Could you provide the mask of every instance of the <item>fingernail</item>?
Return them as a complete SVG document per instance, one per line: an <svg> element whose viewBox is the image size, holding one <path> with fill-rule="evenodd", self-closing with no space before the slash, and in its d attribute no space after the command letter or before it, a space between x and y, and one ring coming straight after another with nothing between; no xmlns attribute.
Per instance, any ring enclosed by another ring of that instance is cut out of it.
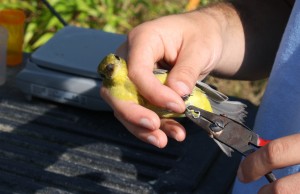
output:
<svg viewBox="0 0 300 194"><path fill-rule="evenodd" d="M172 102L168 102L166 106L167 109L172 111L180 113L181 111L182 113L182 110L179 104Z"/></svg>
<svg viewBox="0 0 300 194"><path fill-rule="evenodd" d="M170 131L170 136L174 139L179 142L182 142L184 139L185 135L182 131L178 130L176 131L178 132L174 131Z"/></svg>
<svg viewBox="0 0 300 194"><path fill-rule="evenodd" d="M147 137L147 141L151 144L157 147L159 147L159 142L157 138L155 136L151 135Z"/></svg>
<svg viewBox="0 0 300 194"><path fill-rule="evenodd" d="M177 88L182 96L185 95L190 94L190 89L185 83L181 81L177 81L176 84Z"/></svg>
<svg viewBox="0 0 300 194"><path fill-rule="evenodd" d="M175 139L175 140L179 142L182 140L178 137L180 136L174 131L169 132L171 133L171 137Z"/></svg>
<svg viewBox="0 0 300 194"><path fill-rule="evenodd" d="M244 177L241 167L239 167L237 172L237 176L240 181L244 182Z"/></svg>
<svg viewBox="0 0 300 194"><path fill-rule="evenodd" d="M140 123L141 126L148 129L154 130L154 127L152 123L149 119L145 118L141 118L139 123Z"/></svg>

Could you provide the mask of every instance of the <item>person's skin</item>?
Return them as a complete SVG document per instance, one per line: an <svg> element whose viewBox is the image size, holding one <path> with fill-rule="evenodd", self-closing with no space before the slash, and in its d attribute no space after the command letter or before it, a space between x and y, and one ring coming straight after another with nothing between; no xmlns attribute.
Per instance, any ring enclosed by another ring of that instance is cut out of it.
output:
<svg viewBox="0 0 300 194"><path fill-rule="evenodd" d="M221 3L199 10L187 13L162 17L142 24L133 29L128 35L127 41L118 50L118 54L127 59L129 76L143 96L155 105L180 113L184 112L185 105L181 97L190 93L198 79L202 79L210 73L220 77L238 79L256 79L267 77L272 66L276 52L291 9L285 0L235 0L232 4ZM154 112L132 102L122 101L110 96L106 87L101 87L101 95L112 107L115 115L131 133L140 139L161 148L165 147L167 143L167 136L183 142L186 133L185 128L173 119L160 119ZM296 135L288 138L279 139L249 156L242 164L238 174L241 180L247 182L253 181L273 169L299 163L300 158L296 158L292 151L299 150L299 145L291 143L294 138L299 139ZM161 84L153 75L152 69L160 65L171 69L168 77L166 86ZM285 178L263 188L261 193L271 193L277 189L276 184ZM273 155L282 153L289 148L290 157L282 157ZM284 187L289 188L286 184L292 184L292 181L286 181ZM277 152L273 150L279 148L283 148ZM300 186L293 185L295 189ZM261 161L261 163L254 162Z"/></svg>
<svg viewBox="0 0 300 194"><path fill-rule="evenodd" d="M197 80L203 78L214 69L218 69L232 75L236 72L243 59L244 41L242 26L236 13L232 7L228 6L219 6L218 10L212 9L207 9L179 15L173 15L160 18L140 25L133 29L128 35L128 40L119 50L118 54L127 58L129 77L135 84L141 94L153 104L181 113L185 111L185 105L181 97L190 93ZM142 140L161 148L167 144L167 135L179 141L185 140L185 130L180 124L173 120L167 119L160 119L155 113L141 106L128 102L120 101L108 95L107 90L102 88L101 93L102 97L107 100L114 110L116 117L126 126L129 131ZM152 72L156 62L163 61L173 67L172 68L167 80L167 86L162 85L155 77ZM228 17L232 18L229 20L225 19ZM231 53L237 53L232 56Z"/></svg>
<svg viewBox="0 0 300 194"><path fill-rule="evenodd" d="M238 176L240 180L246 183L253 181L258 179L269 172L275 169L283 168L289 166L300 164L300 134L296 134L271 141L269 144L261 148L254 153L248 156L241 164L238 171ZM278 180L270 184L265 185L260 189L259 194L273 194L277 193L292 194L300 193L300 173L296 173L285 177Z"/></svg>
<svg viewBox="0 0 300 194"><path fill-rule="evenodd" d="M271 67L291 8L282 0L235 0L233 5L222 3L203 9L183 14L168 16L144 23L136 27L129 33L127 42L118 49L118 54L127 59L129 76L143 96L155 105L169 109L176 112L184 112L185 106L181 97L190 93L195 84L197 79L202 79L209 73L222 77L228 77L238 79L257 79L268 76ZM181 125L173 120L160 119L154 112L132 103L120 101L111 97L105 88L101 88L101 95L113 108L116 116L127 128L133 134L142 140L162 148L167 144L167 136L182 142L185 137L185 130ZM172 68L167 80L167 86L162 85L155 77L152 72L157 63L167 65ZM234 8L238 7L238 13Z"/></svg>

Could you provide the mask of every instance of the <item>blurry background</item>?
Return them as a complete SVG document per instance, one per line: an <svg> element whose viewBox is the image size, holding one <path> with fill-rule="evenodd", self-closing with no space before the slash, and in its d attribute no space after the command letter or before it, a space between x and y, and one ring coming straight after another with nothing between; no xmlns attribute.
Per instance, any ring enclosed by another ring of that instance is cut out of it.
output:
<svg viewBox="0 0 300 194"><path fill-rule="evenodd" d="M185 12L204 6L210 3L216 2L219 0L67 0L47 0L56 10L68 24L75 26L88 28L101 29L105 31L125 34L135 26L145 21L165 15ZM46 7L40 0L1 0L0 9L11 8L24 10L26 15L26 21L24 43L24 52L32 52L49 40L59 29L64 27L59 21ZM252 81L242 81L226 80L208 77L207 81L218 88L219 90L227 95L246 99L256 105L259 105L267 82L266 80Z"/></svg>

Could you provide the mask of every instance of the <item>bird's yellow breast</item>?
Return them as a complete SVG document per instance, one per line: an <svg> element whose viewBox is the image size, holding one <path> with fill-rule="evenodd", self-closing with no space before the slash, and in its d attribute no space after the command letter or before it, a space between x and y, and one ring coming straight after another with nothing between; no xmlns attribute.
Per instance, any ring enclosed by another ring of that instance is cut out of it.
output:
<svg viewBox="0 0 300 194"><path fill-rule="evenodd" d="M151 104L144 98L139 94L135 86L128 77L127 65L125 60L113 54L110 54L104 58L98 67L98 71L99 75L103 77L103 84L108 90L111 96L120 100L130 101L141 105L152 110L162 117L180 117L185 115L183 114L173 113L168 110L155 106ZM199 108L212 112L212 108L208 99L205 93L199 88L195 86L192 92L189 96L185 101L186 106L193 105ZM158 69L154 71L155 77L163 84L165 84L167 79L168 73L167 71Z"/></svg>

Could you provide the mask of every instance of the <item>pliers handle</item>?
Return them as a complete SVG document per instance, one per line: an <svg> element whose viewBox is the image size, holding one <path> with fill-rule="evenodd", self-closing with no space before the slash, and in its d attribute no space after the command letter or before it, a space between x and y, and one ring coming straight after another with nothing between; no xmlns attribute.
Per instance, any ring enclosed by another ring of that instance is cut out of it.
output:
<svg viewBox="0 0 300 194"><path fill-rule="evenodd" d="M235 150L244 156L248 156L251 153L255 151L260 147L266 145L270 140L265 140L259 137L259 135L255 133L243 124L225 116L226 115L220 115L209 112L191 105L186 108L185 114L187 118L188 118L207 132L209 136L213 138L216 141L223 151L227 149ZM269 182L272 182L276 180L276 176L271 172L265 175ZM230 157L230 152L224 152Z"/></svg>

